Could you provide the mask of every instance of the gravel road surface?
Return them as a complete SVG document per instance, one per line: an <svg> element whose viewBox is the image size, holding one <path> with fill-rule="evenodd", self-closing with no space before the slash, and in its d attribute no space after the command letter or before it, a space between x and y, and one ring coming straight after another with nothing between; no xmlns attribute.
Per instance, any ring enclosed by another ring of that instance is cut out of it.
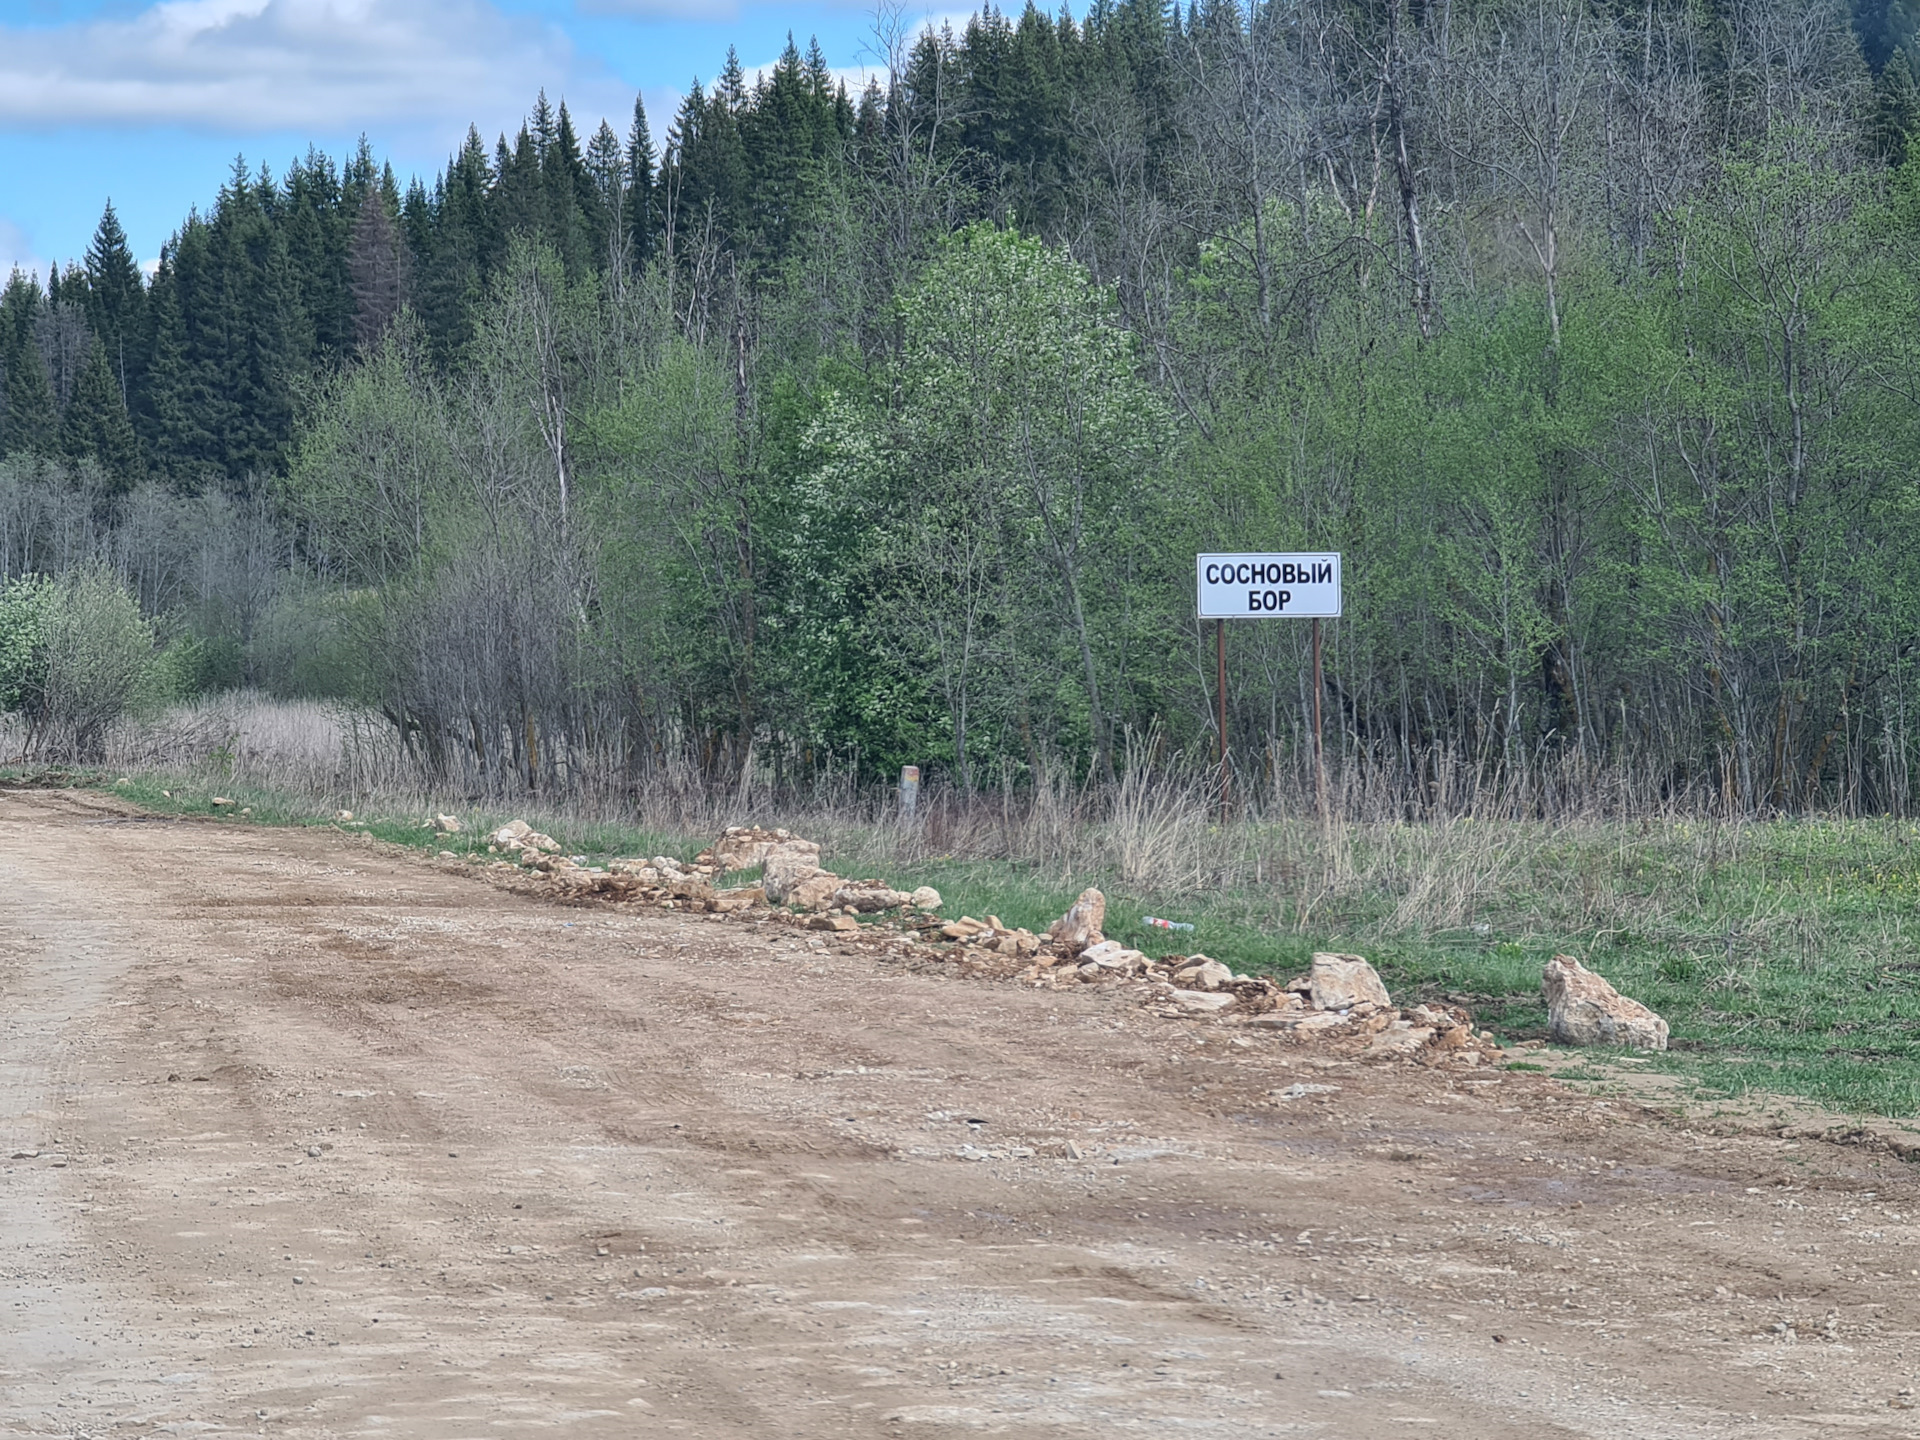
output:
<svg viewBox="0 0 1920 1440"><path fill-rule="evenodd" d="M1892 1156L1675 1118L1528 1074L1464 1075L1330 1058L1307 1045L1211 1022L1159 1020L1115 993L1053 993L915 972L869 947L767 921L546 902L340 832L149 818L87 791L0 792L0 1435L1095 1437L1888 1437L1920 1434L1920 1183Z"/></svg>

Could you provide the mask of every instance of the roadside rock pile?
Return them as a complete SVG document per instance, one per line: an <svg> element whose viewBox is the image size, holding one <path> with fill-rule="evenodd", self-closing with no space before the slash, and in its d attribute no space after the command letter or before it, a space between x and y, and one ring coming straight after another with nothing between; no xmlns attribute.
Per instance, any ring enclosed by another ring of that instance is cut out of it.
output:
<svg viewBox="0 0 1920 1440"><path fill-rule="evenodd" d="M776 848L796 839L787 829L766 830L760 827L736 827L728 827L717 843L696 857L696 864L712 865L718 873L746 870L764 865L769 854Z"/></svg>
<svg viewBox="0 0 1920 1440"><path fill-rule="evenodd" d="M918 954L940 969L955 965L963 975L1012 980L1048 990L1081 985L1126 987L1153 1013L1170 1018L1216 1017L1225 1023L1277 1031L1292 1037L1341 1041L1367 1057L1460 1067L1476 1066L1500 1053L1490 1034L1476 1032L1466 1011L1442 1006L1395 1007L1377 972L1362 955L1315 953L1308 972L1285 983L1241 974L1205 954L1151 956L1105 937L1106 901L1102 891L1089 887L1044 934L1005 924L998 916L940 919L941 896L929 886L906 893L875 879L849 880L822 867L819 844L783 830L733 826L689 865L667 856L616 860L597 867L558 853L557 843L518 820L488 835L489 850L515 855L518 863L496 861L498 871L536 872L552 890L569 897L597 896L722 915L771 906L810 912L802 922L809 930L900 946L898 959ZM759 867L759 884L718 890L717 878ZM893 928L866 929L858 917L897 913Z"/></svg>
<svg viewBox="0 0 1920 1440"><path fill-rule="evenodd" d="M1037 954L1043 941L1026 929L1010 929L996 916L990 914L984 922L965 916L955 921L939 926L937 933L943 938L963 942L976 949L1007 957L1031 957Z"/></svg>
<svg viewBox="0 0 1920 1440"><path fill-rule="evenodd" d="M489 852L522 855L529 851L537 853L555 853L561 848L552 837L536 831L524 821L516 819L490 833L486 838Z"/></svg>
<svg viewBox="0 0 1920 1440"><path fill-rule="evenodd" d="M819 913L872 914L909 907L937 911L941 902L938 892L927 886L910 893L896 890L877 879L847 880L821 866L819 845L782 829L769 831L754 827L731 827L700 859L721 872L762 867L761 887L767 902Z"/></svg>
<svg viewBox="0 0 1920 1440"><path fill-rule="evenodd" d="M1105 898L1091 888L1041 937L1006 925L996 916L927 923L922 929L926 940L955 942L950 956L968 974L999 975L1048 989L1071 985L1128 985L1150 1011L1168 1018L1215 1016L1226 1022L1293 1035L1363 1043L1366 1056L1472 1068L1501 1054L1491 1036L1476 1032L1466 1011L1436 1006L1395 1007L1380 977L1364 956L1316 953L1308 973L1284 984L1241 974L1202 953L1154 958L1104 937Z"/></svg>

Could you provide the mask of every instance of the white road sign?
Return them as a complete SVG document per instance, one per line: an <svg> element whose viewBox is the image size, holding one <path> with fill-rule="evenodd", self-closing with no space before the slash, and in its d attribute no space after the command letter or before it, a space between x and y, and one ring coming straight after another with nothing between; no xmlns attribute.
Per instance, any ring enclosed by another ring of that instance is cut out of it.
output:
<svg viewBox="0 0 1920 1440"><path fill-rule="evenodd" d="M1335 618L1342 614L1341 557L1338 553L1284 553L1280 554L1202 554L1197 557L1198 614L1200 618Z"/></svg>

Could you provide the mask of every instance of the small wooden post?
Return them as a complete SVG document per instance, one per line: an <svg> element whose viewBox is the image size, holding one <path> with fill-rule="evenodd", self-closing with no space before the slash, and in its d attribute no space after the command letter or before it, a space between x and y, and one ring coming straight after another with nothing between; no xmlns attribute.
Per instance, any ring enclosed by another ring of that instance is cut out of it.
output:
<svg viewBox="0 0 1920 1440"><path fill-rule="evenodd" d="M1218 735L1221 773L1221 819L1224 824L1230 817L1230 765L1228 749L1225 626L1225 619L1216 619L1216 679L1218 718Z"/></svg>
<svg viewBox="0 0 1920 1440"><path fill-rule="evenodd" d="M1323 687L1322 648L1322 621L1317 617L1312 620L1312 639L1314 758L1317 809L1323 828L1328 820L1328 805L1323 753L1323 726L1322 709Z"/></svg>

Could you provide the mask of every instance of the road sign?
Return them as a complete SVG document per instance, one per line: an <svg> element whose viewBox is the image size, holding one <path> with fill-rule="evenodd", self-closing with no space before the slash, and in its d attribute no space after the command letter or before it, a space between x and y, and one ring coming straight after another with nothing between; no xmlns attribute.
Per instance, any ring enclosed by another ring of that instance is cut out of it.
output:
<svg viewBox="0 0 1920 1440"><path fill-rule="evenodd" d="M1316 800L1323 825L1328 817L1322 729L1322 618L1338 618L1342 612L1341 557L1338 553L1283 553L1275 554L1200 554L1196 560L1198 617L1216 620L1216 687L1221 775L1221 805L1223 821L1231 811L1228 742L1225 621L1229 619L1304 618L1312 620L1312 706Z"/></svg>
<svg viewBox="0 0 1920 1440"><path fill-rule="evenodd" d="M1197 557L1198 616L1203 619L1274 618L1337 618L1342 614L1341 557L1338 553L1284 553L1276 554L1202 554Z"/></svg>

